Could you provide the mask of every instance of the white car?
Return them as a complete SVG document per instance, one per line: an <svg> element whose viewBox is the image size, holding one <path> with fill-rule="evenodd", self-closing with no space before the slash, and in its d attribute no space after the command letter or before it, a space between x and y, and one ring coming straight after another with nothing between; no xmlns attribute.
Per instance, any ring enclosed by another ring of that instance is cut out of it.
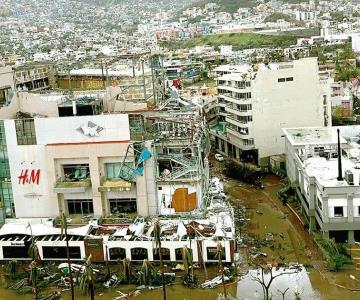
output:
<svg viewBox="0 0 360 300"><path fill-rule="evenodd" d="M216 160L220 162L224 161L224 157L220 154L215 154L215 156L214 156Z"/></svg>

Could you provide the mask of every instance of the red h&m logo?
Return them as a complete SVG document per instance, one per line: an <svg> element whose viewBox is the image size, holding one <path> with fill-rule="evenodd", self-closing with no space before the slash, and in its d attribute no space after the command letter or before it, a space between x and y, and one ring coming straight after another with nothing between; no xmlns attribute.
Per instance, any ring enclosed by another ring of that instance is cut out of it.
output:
<svg viewBox="0 0 360 300"><path fill-rule="evenodd" d="M40 176L40 169L34 170L33 168L32 170L28 169L23 169L21 172L20 176L18 178L19 180L19 184L30 184L34 183L35 184L39 184Z"/></svg>

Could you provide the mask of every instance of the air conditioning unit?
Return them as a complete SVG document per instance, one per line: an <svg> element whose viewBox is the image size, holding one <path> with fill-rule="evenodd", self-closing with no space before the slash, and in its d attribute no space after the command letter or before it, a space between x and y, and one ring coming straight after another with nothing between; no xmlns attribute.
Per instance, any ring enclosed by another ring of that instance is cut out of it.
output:
<svg viewBox="0 0 360 300"><path fill-rule="evenodd" d="M349 170L346 170L345 173L345 178L346 182L350 185L354 185L354 177L353 173Z"/></svg>

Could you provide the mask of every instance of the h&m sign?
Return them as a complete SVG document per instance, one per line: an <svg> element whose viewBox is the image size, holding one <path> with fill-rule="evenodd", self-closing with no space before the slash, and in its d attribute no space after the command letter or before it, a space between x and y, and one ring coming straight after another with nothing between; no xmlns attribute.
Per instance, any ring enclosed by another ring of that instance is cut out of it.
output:
<svg viewBox="0 0 360 300"><path fill-rule="evenodd" d="M19 184L24 184L22 185L29 184L36 184L38 185L40 180L40 176L41 172L40 169L22 169L21 172L20 176L18 176L19 182Z"/></svg>

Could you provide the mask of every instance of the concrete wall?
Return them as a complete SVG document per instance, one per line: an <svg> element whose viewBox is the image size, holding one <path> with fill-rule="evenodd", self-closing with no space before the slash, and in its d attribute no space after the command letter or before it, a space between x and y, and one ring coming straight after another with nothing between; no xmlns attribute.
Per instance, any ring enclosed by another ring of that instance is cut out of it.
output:
<svg viewBox="0 0 360 300"><path fill-rule="evenodd" d="M98 190L100 183L101 177L105 175L103 166L104 158L113 158L119 161L126 153L130 137L127 115L117 115L103 116L56 118L43 118L35 119L35 125L37 145L30 145L18 146L16 137L15 120L4 120L8 150L16 217L42 217L57 216L63 207L58 201L58 194L53 191L57 178L61 177L61 164L69 164L88 163L90 168L90 174L92 185L90 189L83 193L62 196L59 200L68 199L93 199L94 215L103 215L103 208L101 194ZM88 121L89 120L105 128L98 136L92 137L86 136L77 129ZM23 182L17 178L26 170L40 170L39 183ZM117 198L126 198L130 193L125 191L123 196ZM134 189L131 194L134 195Z"/></svg>
<svg viewBox="0 0 360 300"><path fill-rule="evenodd" d="M252 83L251 89L252 93L253 116L252 131L256 148L259 149L259 158L283 153L285 152L282 128L286 128L308 126L324 126L324 112L318 75L317 59L312 58L295 61L293 63L293 68L289 68L276 70L267 70L262 72L258 72L256 78ZM278 82L278 78L287 78L292 76L294 81L282 82Z"/></svg>

